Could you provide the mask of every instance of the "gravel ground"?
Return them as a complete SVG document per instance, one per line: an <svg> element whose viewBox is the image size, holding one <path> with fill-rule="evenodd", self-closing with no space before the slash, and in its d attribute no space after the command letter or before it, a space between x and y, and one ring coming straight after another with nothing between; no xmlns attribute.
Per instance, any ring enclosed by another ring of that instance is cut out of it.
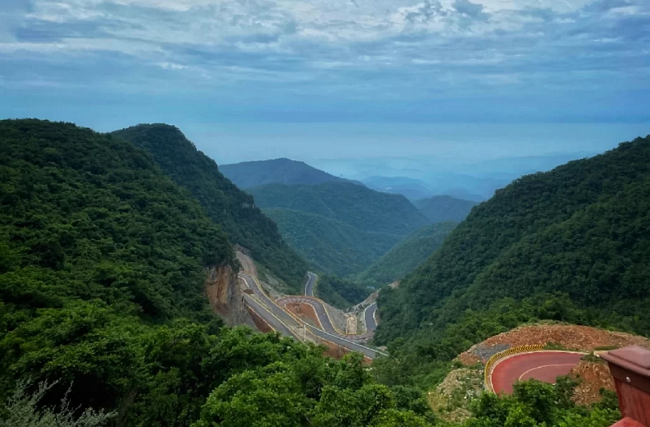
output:
<svg viewBox="0 0 650 427"><path fill-rule="evenodd" d="M479 345L470 350L472 354L476 356L484 362L486 362L494 355L503 351L507 350L512 347L510 344L502 343L503 344L487 345Z"/></svg>

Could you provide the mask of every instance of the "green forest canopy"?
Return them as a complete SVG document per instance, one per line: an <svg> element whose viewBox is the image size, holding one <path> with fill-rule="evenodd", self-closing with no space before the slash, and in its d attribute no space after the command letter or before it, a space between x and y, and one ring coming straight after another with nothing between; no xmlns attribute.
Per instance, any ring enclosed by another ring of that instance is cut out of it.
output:
<svg viewBox="0 0 650 427"><path fill-rule="evenodd" d="M227 329L210 313L202 292L206 266L235 265L232 250L223 231L206 214L200 204L162 172L149 155L125 141L71 125L34 120L0 121L0 307L0 425L15 425L15 421L28 419L31 427L42 414L51 413L66 393L72 408L110 410L113 426L192 426L269 427L273 426L360 427L424 427L442 424L433 417L420 390L395 383L413 383L419 379L412 356L427 355L431 348L419 345L407 354L399 343L391 345L391 359L377 361L372 371L365 369L358 353L336 362L322 355L322 350L271 334L256 334L245 328ZM532 382L518 387L512 397L483 396L465 427L513 425L560 427L579 425L607 427L620 416L610 395L595 408L578 407L567 399L573 386L565 381L560 388ZM467 332L517 321L531 312L565 313L556 306L538 302L512 302L507 310L499 306L487 317L465 313L463 322L447 330L450 339L467 338ZM40 381L50 381L40 407L8 399L18 381L32 381L17 390L31 394Z"/></svg>
<svg viewBox="0 0 650 427"><path fill-rule="evenodd" d="M307 265L303 259L282 240L275 224L256 207L251 196L243 192L221 174L215 162L200 151L175 127L161 124L140 125L111 133L116 137L123 138L150 153L166 174L172 178L178 185L185 188L199 201L213 221L221 225L228 235L231 242L239 244L250 250L253 258L262 264L276 276L286 282L289 291L298 292L302 289L306 275Z"/></svg>
<svg viewBox="0 0 650 427"><path fill-rule="evenodd" d="M465 219L472 209L477 203L473 201L460 199L446 195L441 195L414 201L413 203L420 211L424 215L433 223L444 222L448 221L459 222Z"/></svg>
<svg viewBox="0 0 650 427"><path fill-rule="evenodd" d="M405 238L399 243L360 274L356 276L357 280L375 287L382 287L404 277L415 269L442 245L445 239L457 224L453 222L442 222L425 226Z"/></svg>
<svg viewBox="0 0 650 427"><path fill-rule="evenodd" d="M276 223L284 239L302 255L311 265L313 269L344 277L354 274L365 269L374 261L391 249L395 244L401 240L401 236L361 230L343 222L321 215L282 208L265 208L263 212Z"/></svg>
<svg viewBox="0 0 650 427"><path fill-rule="evenodd" d="M337 220L350 225L360 230L398 235L407 235L430 222L403 196L381 193L353 183L343 183L329 182L313 186L300 185L289 186L274 184L253 188L246 190L254 196L256 204L262 208L286 208L320 215Z"/></svg>
<svg viewBox="0 0 650 427"><path fill-rule="evenodd" d="M405 353L401 361L411 360L411 372L429 370L424 365L452 357L473 344L524 322L545 319L619 329L646 335L650 334L650 266L647 262L650 255L650 138L638 138L602 155L569 163L549 172L526 176L497 192L492 199L475 207L467 219L455 228L437 252L403 281L398 289L382 291L379 298L382 321L375 338L378 343L391 343Z"/></svg>
<svg viewBox="0 0 650 427"><path fill-rule="evenodd" d="M267 426L397 426L403 418L414 426L430 425L433 417L419 391L378 385L363 367L361 355L353 355L338 363L321 355L322 351L273 334L255 334L247 329L226 329L210 312L202 292L207 266L230 265L236 267L231 248L219 226L213 223L189 193L172 182L147 153L120 139L67 124L32 120L0 121L0 255L0 400L0 421L29 417L7 399L18 381L29 380L33 392L37 382L46 381L52 386L42 400L43 405L55 405L67 394L71 407L100 409L114 412L112 423L119 426L188 426L192 425Z"/></svg>

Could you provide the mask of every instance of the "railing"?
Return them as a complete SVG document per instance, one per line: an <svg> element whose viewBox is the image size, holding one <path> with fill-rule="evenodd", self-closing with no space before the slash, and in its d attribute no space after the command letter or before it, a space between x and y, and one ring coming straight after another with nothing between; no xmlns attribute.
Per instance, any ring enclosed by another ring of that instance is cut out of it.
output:
<svg viewBox="0 0 650 427"><path fill-rule="evenodd" d="M542 351L545 347L542 345L526 345L524 346L513 347L504 351L495 354L489 358L485 366L484 375L484 383L485 389L491 392L494 392L491 382L490 378L492 369L498 360L512 355L536 351Z"/></svg>
<svg viewBox="0 0 650 427"><path fill-rule="evenodd" d="M650 427L650 350L639 346L632 346L604 353L601 358L607 361L614 380L620 408L623 420L611 427Z"/></svg>

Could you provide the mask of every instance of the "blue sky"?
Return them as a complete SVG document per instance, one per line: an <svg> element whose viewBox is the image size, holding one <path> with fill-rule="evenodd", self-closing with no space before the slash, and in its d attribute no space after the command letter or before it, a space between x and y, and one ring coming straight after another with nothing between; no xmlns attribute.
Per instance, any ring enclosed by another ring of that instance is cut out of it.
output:
<svg viewBox="0 0 650 427"><path fill-rule="evenodd" d="M542 152L539 146L551 140L534 139L540 124L566 130L565 124L613 124L605 134L614 144L643 132L650 120L650 0L88 0L0 0L0 117L37 117L73 121L103 131L143 122L168 122L180 126L201 147L226 161L262 157L260 151L298 157L307 143L329 144L330 156L353 156L357 146L355 135L374 138L387 146L410 146L403 141L429 144L420 127L411 125L455 124L462 140L463 123L486 124L486 136L504 151L511 145L526 154ZM385 132L368 137L370 123L394 124L390 139ZM327 140L327 124L348 130L339 140ZM236 140L249 138L252 132L260 149L243 150ZM287 127L287 138L264 138L280 125ZM517 133L503 130L510 125L528 135L526 143L517 144ZM227 135L227 145L213 138ZM573 129L562 141L570 140Z"/></svg>

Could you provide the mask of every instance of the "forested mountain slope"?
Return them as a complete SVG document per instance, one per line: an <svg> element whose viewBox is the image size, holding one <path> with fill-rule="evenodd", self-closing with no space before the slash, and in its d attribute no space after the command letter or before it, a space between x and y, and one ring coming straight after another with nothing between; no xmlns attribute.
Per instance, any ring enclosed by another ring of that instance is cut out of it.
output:
<svg viewBox="0 0 650 427"><path fill-rule="evenodd" d="M389 284L404 277L415 269L441 246L445 239L457 224L453 222L442 222L426 226L407 237L356 277L359 281L379 287Z"/></svg>
<svg viewBox="0 0 650 427"><path fill-rule="evenodd" d="M346 427L353 425L396 427L406 418L415 426L433 426L433 416L419 390L377 384L357 354L339 362L323 356L321 349L272 334L255 334L244 328L228 329L211 314L202 293L206 276L205 267L234 265L233 252L221 228L211 221L197 201L165 175L147 153L123 140L66 124L32 120L0 121L0 349L0 424L10 426L98 426L102 417L90 416L79 422L61 422L61 418L75 418L90 408L111 412L109 421L100 425L161 427L278 425L285 426ZM55 416L65 395L71 417ZM44 392L40 403L31 399L40 388Z"/></svg>
<svg viewBox="0 0 650 427"><path fill-rule="evenodd" d="M465 219L471 210L477 203L473 201L460 199L445 195L441 195L414 201L413 203L420 211L424 215L432 222L435 223L448 221L459 222Z"/></svg>
<svg viewBox="0 0 650 427"><path fill-rule="evenodd" d="M145 152L124 141L71 125L33 120L0 121L0 314L0 383L4 392L15 377L62 380L56 389L65 391L72 381L71 397L74 403L113 408L131 387L137 387L145 368L138 361L151 331L142 330L144 324L163 323L180 316L208 324L217 320L210 312L204 295L205 267L234 264L233 252L222 230L207 217L199 204L165 175ZM137 337L143 341L138 347L134 342Z"/></svg>
<svg viewBox="0 0 650 427"><path fill-rule="evenodd" d="M228 234L230 240L249 249L253 258L263 264L274 274L285 281L289 286L289 291L300 292L306 273L307 265L294 250L285 243L279 233L275 224L262 213L254 204L252 197L239 189L229 180L222 175L216 163L200 151L175 127L162 124L152 125L140 125L112 133L113 136L125 139L149 152L164 171L179 185L186 188L203 206L213 221L221 225Z"/></svg>
<svg viewBox="0 0 650 427"><path fill-rule="evenodd" d="M257 206L264 208L286 208L320 215L346 223L358 229L367 231L400 235L405 235L427 224L428 220L403 196L382 193L351 183L330 183L311 186L288 186L275 184L252 188L247 191L254 196Z"/></svg>
<svg viewBox="0 0 650 427"><path fill-rule="evenodd" d="M283 208L268 208L263 211L276 223L284 239L294 248L311 264L314 269L344 277L361 271L367 267L375 260L387 252L400 240L402 236L360 230L340 221L320 215Z"/></svg>
<svg viewBox="0 0 650 427"><path fill-rule="evenodd" d="M221 172L239 187L244 189L269 184L300 185L315 185L327 182L349 182L346 180L332 175L321 170L315 168L303 162L282 158L269 160L244 162L235 164L221 165L220 168Z"/></svg>
<svg viewBox="0 0 650 427"><path fill-rule="evenodd" d="M467 316L466 310L471 308L475 313L491 309L492 303L513 306L506 298L518 300L536 298L543 303L511 308L509 322L545 316L582 323L622 328L642 334L650 333L650 248L650 138L638 138L604 154L589 159L574 161L548 172L526 176L498 191L492 199L475 207L467 219L452 232L439 251L407 278L396 291L384 293L380 302L382 321L377 337L378 341L385 342L417 332L441 330ZM504 311L493 312L489 329L499 329L498 319Z"/></svg>

